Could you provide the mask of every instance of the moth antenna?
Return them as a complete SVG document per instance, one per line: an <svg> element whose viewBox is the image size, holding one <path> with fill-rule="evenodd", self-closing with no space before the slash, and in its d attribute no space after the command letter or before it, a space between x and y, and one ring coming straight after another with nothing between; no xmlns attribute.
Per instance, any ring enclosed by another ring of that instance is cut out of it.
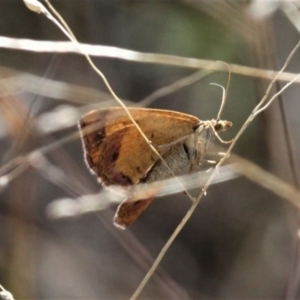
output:
<svg viewBox="0 0 300 300"><path fill-rule="evenodd" d="M219 121L225 105L227 98L229 87L231 79L231 69L229 64L225 62L221 61L216 61L223 64L227 67L228 71L228 77L225 92L224 91L224 87L217 84L213 84L219 86L223 89L223 94L221 106L218 113L217 117L217 121Z"/></svg>
<svg viewBox="0 0 300 300"><path fill-rule="evenodd" d="M221 120L220 119L220 115L221 116L224 106L226 102L226 91L224 87L218 84L214 83L210 83L210 85L214 85L220 87L222 90L222 100L221 104L217 117L217 121Z"/></svg>

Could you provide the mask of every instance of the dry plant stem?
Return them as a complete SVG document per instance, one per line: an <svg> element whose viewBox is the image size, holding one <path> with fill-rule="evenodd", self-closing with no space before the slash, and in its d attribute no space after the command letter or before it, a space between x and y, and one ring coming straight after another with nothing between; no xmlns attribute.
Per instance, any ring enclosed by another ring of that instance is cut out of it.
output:
<svg viewBox="0 0 300 300"><path fill-rule="evenodd" d="M178 90L190 85L194 83L215 71L211 70L211 66L215 65L216 64L224 64L229 68L228 64L221 61L217 61L215 62L214 62L209 65L207 65L205 70L200 70L176 81L169 85L159 89L154 92L139 102L138 106L146 106L151 104L157 99L167 95L173 93ZM227 81L225 97L224 97L226 100L230 80L231 76L230 71L229 69L229 76ZM218 120L223 110L224 105L226 101L222 101L222 104L218 114L217 118Z"/></svg>
<svg viewBox="0 0 300 300"><path fill-rule="evenodd" d="M0 176L11 176L11 174L15 169L20 167L21 164L24 164L24 168L21 173L27 169L27 167L31 165L30 161L36 157L45 154L54 150L60 147L64 144L66 144L72 141L79 139L79 133L77 132L69 135L64 138L61 139L50 144L35 150L29 153L28 155L15 158L2 166L0 169ZM10 169L14 169L7 174L4 174L10 170Z"/></svg>
<svg viewBox="0 0 300 300"><path fill-rule="evenodd" d="M287 1L286 2L282 2L281 7L281 9L285 14L298 31L299 33L300 31L299 9L299 3L294 3Z"/></svg>
<svg viewBox="0 0 300 300"><path fill-rule="evenodd" d="M81 49L91 56L105 57L117 59L121 59L141 63L157 64L196 69L206 68L212 61L195 58L182 57L171 55L152 53L143 53L121 48L105 46L89 45L80 43ZM73 42L36 41L27 39L19 39L0 36L0 47L3 48L35 52L69 53L76 53L83 54L74 47ZM230 69L233 74L264 79L271 79L279 73L273 70L259 69L251 67L238 65L234 64L230 64ZM283 72L279 77L278 80L288 82L292 80L295 74L287 72ZM219 67L218 65L213 65L210 71L223 71L224 69ZM296 81L300 84L300 79Z"/></svg>
<svg viewBox="0 0 300 300"><path fill-rule="evenodd" d="M1 76L0 83L0 97L5 97L20 93L20 91L24 92L28 92L32 94L39 94L39 96L46 96L55 99L61 100L61 95L63 94L66 101L73 103L92 105L98 103L100 98L102 102L107 102L113 97L109 94L96 89L60 81L58 81L48 78L45 84L41 88L41 84L44 80L43 77L34 75L26 72L18 71L14 69L0 66L0 72ZM7 87L7 91L3 89L3 86Z"/></svg>
<svg viewBox="0 0 300 300"><path fill-rule="evenodd" d="M299 78L300 74L300 72L292 81L288 83L278 92L262 107L253 113L252 119L253 118L257 116L255 115L257 115L269 107L276 98L286 89Z"/></svg>
<svg viewBox="0 0 300 300"><path fill-rule="evenodd" d="M0 298L4 300L14 300L14 298L12 294L8 291L1 285L0 286L0 290L1 290L0 294Z"/></svg>
<svg viewBox="0 0 300 300"><path fill-rule="evenodd" d="M165 86L155 91L151 94L138 103L138 106L142 106L143 107L147 106L151 104L159 98L170 94L180 89L190 85L210 74L214 71L210 70L201 70L196 72L195 72L188 76L180 79L167 86ZM212 65L217 63L218 62L213 62Z"/></svg>
<svg viewBox="0 0 300 300"><path fill-rule="evenodd" d="M295 252L292 256L292 266L289 279L287 283L285 295L285 299L297 299L297 296L299 293L300 265L299 256L300 252L299 237L296 239ZM290 2L282 2L281 7L282 10L297 30L300 33L300 24L299 19L300 15L299 10L299 2L294 3ZM290 156L292 170L295 183L299 189L299 178L298 173L295 167L295 164L292 164L293 161L295 163L294 156L290 150L291 155ZM292 144L291 139L289 132L288 131L287 136L289 142L288 145L291 149ZM296 218L297 222L296 226L299 227L299 212L297 212ZM282 109L283 107L283 103L281 103Z"/></svg>
<svg viewBox="0 0 300 300"><path fill-rule="evenodd" d="M289 64L295 53L299 48L300 46L300 40L293 49L287 58L283 66L276 76L273 78L263 98L255 108L253 112L256 113L264 104L271 90L275 83L283 72L287 66ZM297 75L295 79L295 77L290 81L294 82L297 78ZM269 102L271 102L270 100Z"/></svg>
<svg viewBox="0 0 300 300"><path fill-rule="evenodd" d="M218 168L221 164L221 162L225 161L225 156L219 163L216 167L213 173L206 183L202 190L202 191L197 198L192 204L190 208L187 212L184 217L175 230L164 246L155 260L153 264L142 281L139 286L130 299L131 300L136 300L139 295L156 269L159 264L177 236L183 228L193 213L201 199L205 195L208 188L217 174Z"/></svg>
<svg viewBox="0 0 300 300"><path fill-rule="evenodd" d="M161 155L159 153L152 144L150 140L148 139L139 126L135 121L130 113L130 112L126 106L122 101L115 93L111 87L103 73L95 66L89 55L82 51L81 50L80 45L70 29L64 21L62 17L60 15L53 7L48 0L45 0L45 1L49 7L65 27L69 34L70 35L67 35L77 46L80 51L86 58L92 68L102 79L111 94L114 98L122 107L143 138L147 143L151 149L159 158L162 161L174 178L176 178L175 174L173 172L165 162ZM188 191L186 191L187 196L188 196L193 203L194 199ZM180 184L184 190L184 187L182 184L179 179L177 179L179 184Z"/></svg>
<svg viewBox="0 0 300 300"><path fill-rule="evenodd" d="M195 201L194 201L182 220L175 230L162 249L144 278L130 299L131 300L136 300L139 295L147 283L158 266L166 253L170 247L177 236L183 228L193 213L197 206L200 201L205 194L208 187L213 180L216 174L216 170L209 179L206 184L202 190L202 191Z"/></svg>
<svg viewBox="0 0 300 300"><path fill-rule="evenodd" d="M271 192L288 201L293 205L300 209L300 203L299 201L300 197L300 191L290 184L282 180L270 173L264 170L255 164L250 161L233 154L231 154L228 160L230 167L240 174L252 181L271 191Z"/></svg>
<svg viewBox="0 0 300 300"><path fill-rule="evenodd" d="M191 216L195 209L197 205L205 194L208 188L216 175L217 175L218 169L225 161L229 157L232 150L236 143L240 137L244 132L254 118L271 104L275 97L273 97L268 101L267 105L263 106L276 80L285 69L293 56L300 46L300 40L291 52L282 68L272 81L269 86L263 98L255 108L235 137L232 142L223 158L220 160L211 176L206 183L202 191L190 208L182 220L164 246L148 272L132 296L130 300L135 300L139 295L145 286L164 256L167 251L179 233L183 228ZM276 97L284 91L290 84L289 83L281 89L276 95ZM296 77L300 76L298 74Z"/></svg>
<svg viewBox="0 0 300 300"><path fill-rule="evenodd" d="M198 198L192 204L190 208L184 217L164 246L157 257L149 270L143 280L130 299L132 300L137 299L137 298L158 266L166 253L173 242L193 213L199 202L204 194L204 190L203 190Z"/></svg>
<svg viewBox="0 0 300 300"><path fill-rule="evenodd" d="M114 230L112 226L110 226L111 220L105 216L98 214L97 215L102 223L103 223L112 236L116 238L120 244L128 253L139 267L143 270L148 269L152 264L153 258L136 237L130 231L126 231L125 236L122 232ZM169 299L175 299L185 300L189 299L188 294L181 288L168 276L162 268L155 278L153 278L156 284L165 284L165 292L168 292ZM140 255L135 255L138 253Z"/></svg>

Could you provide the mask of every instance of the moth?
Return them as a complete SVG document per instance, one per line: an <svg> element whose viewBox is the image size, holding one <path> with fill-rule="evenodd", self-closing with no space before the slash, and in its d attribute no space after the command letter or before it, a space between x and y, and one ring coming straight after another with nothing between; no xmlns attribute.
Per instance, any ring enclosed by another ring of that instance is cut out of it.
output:
<svg viewBox="0 0 300 300"><path fill-rule="evenodd" d="M130 113L137 124L159 154L155 153L133 123L124 109L120 107L94 110L84 115L78 122L84 153L85 162L92 173L97 176L100 183L105 186L118 185L130 189L141 183L152 183L186 173L199 167L206 151L208 141L214 136L232 126L232 122L219 120L203 121L194 116L174 111L144 108L129 108ZM145 196L138 199L127 199L120 204L114 217L114 224L121 229L133 223L154 199L156 193L145 193Z"/></svg>

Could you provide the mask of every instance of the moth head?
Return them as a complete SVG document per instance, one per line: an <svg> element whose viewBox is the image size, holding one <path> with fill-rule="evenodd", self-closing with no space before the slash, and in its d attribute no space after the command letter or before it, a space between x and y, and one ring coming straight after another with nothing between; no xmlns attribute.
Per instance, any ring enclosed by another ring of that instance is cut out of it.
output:
<svg viewBox="0 0 300 300"><path fill-rule="evenodd" d="M233 126L232 122L224 120L213 120L213 126L217 133L218 132L222 132L226 130L231 127Z"/></svg>

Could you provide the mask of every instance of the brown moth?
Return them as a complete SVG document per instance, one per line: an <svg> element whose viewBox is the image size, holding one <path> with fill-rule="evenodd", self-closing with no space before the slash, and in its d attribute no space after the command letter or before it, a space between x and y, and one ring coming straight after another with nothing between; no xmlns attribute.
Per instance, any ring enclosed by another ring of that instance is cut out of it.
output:
<svg viewBox="0 0 300 300"><path fill-rule="evenodd" d="M178 112L165 110L142 108L129 108L131 115L140 128L158 152L163 157L164 163L151 148L134 125L123 108L119 108L100 109L89 112L80 119L79 124L84 151L85 161L91 172L97 176L99 180L104 186L119 185L130 189L140 183L150 183L170 178L174 175L178 175L186 173L193 169L198 168L205 151L207 142L216 132L220 132L232 126L232 122L219 120L203 121L194 116ZM134 222L153 200L155 196L154 191L152 195L146 194L144 199L127 199L120 204L114 218L114 223L117 227L124 228Z"/></svg>

